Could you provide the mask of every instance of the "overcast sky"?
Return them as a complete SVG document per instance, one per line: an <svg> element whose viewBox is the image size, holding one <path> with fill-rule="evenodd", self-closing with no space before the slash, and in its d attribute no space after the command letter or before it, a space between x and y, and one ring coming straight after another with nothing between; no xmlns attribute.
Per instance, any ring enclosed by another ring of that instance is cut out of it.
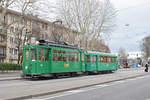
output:
<svg viewBox="0 0 150 100"><path fill-rule="evenodd" d="M125 48L127 52L133 52L140 51L140 44L143 38L146 36L150 35L150 0L110 0L113 4L116 9L118 10L116 23L117 25L117 26L111 34L110 39L112 40L107 40L106 42L109 46L111 50L111 52L116 53L117 53L120 47L121 47ZM57 0L51 0L54 1L50 4L55 5ZM54 9L53 9L54 11L56 10Z"/></svg>
<svg viewBox="0 0 150 100"><path fill-rule="evenodd" d="M107 41L108 45L109 45L112 52L118 52L119 48L121 47L125 48L127 52L131 52L140 51L140 44L142 40L145 36L150 35L150 0L111 0L117 10L119 10L118 12L117 19L117 23L116 21L117 26L111 34L111 40Z"/></svg>

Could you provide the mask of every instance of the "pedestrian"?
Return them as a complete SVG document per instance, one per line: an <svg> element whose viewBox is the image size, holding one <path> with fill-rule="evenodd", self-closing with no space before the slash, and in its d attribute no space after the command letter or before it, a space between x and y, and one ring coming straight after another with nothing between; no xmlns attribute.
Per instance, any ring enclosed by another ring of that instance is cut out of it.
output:
<svg viewBox="0 0 150 100"><path fill-rule="evenodd" d="M145 66L145 72L148 72L148 63L146 63Z"/></svg>
<svg viewBox="0 0 150 100"><path fill-rule="evenodd" d="M138 64L136 62L136 69L138 69Z"/></svg>
<svg viewBox="0 0 150 100"><path fill-rule="evenodd" d="M128 68L128 63L126 61L126 68Z"/></svg>

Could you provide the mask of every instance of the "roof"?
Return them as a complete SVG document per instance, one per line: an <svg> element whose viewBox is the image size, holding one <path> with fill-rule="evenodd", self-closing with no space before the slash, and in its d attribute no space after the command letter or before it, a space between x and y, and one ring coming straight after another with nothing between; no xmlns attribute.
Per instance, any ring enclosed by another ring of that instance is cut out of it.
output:
<svg viewBox="0 0 150 100"><path fill-rule="evenodd" d="M53 24L54 23L47 20L42 19L36 16L34 16L30 14L27 14L26 13L25 18L39 22L44 23L50 25L51 25ZM78 31L71 29L68 28L62 25L55 24L55 26L56 26L60 28L64 28L68 30L70 30L74 33L80 33ZM10 9L7 9L7 13L9 13L19 16L21 16L21 13ZM3 8L0 8L0 12L2 9Z"/></svg>
<svg viewBox="0 0 150 100"><path fill-rule="evenodd" d="M91 51L86 51L86 53L84 54L96 55L109 56L118 57L114 54L101 52Z"/></svg>
<svg viewBox="0 0 150 100"><path fill-rule="evenodd" d="M49 46L56 47L64 48L75 49L79 49L78 46L79 45L71 45L65 42L58 42L50 41L40 40L39 43L39 45Z"/></svg>

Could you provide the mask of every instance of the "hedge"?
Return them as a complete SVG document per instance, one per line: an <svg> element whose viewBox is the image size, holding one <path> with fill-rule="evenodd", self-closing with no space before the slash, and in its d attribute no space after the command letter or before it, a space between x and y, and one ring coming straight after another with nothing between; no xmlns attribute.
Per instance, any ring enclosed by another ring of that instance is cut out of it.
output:
<svg viewBox="0 0 150 100"><path fill-rule="evenodd" d="M20 64L8 63L0 63L0 70L4 71L13 70L21 70L22 66Z"/></svg>

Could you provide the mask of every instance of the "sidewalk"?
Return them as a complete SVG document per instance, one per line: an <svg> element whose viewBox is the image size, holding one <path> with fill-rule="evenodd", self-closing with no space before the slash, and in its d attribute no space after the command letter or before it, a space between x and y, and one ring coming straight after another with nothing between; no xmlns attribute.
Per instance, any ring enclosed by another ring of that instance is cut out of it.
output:
<svg viewBox="0 0 150 100"><path fill-rule="evenodd" d="M9 80L18 79L22 78L20 76L20 71L16 71L6 72L1 72L0 70L0 81Z"/></svg>
<svg viewBox="0 0 150 100"><path fill-rule="evenodd" d="M138 70L132 69L126 71L120 70L111 74L94 75L88 76L79 77L69 78L61 79L51 80L39 81L21 80L16 82L8 83L7 84L4 82L6 84L1 84L0 87L1 88L0 95L0 99L22 99L31 98L35 96L41 96L43 95L55 93L69 90L81 88L95 85L102 84L110 82L117 81L130 78L133 78L146 75L150 75L150 72L146 73L144 72L144 68L139 68Z"/></svg>
<svg viewBox="0 0 150 100"><path fill-rule="evenodd" d="M0 81L10 80L21 79L21 75L20 77L21 71L16 71L2 72L0 70ZM134 70L132 71L137 70L134 68L121 68L123 69L118 69L117 73L118 72L125 71L130 71ZM140 67L139 69L138 67L138 70L144 70L144 67Z"/></svg>

